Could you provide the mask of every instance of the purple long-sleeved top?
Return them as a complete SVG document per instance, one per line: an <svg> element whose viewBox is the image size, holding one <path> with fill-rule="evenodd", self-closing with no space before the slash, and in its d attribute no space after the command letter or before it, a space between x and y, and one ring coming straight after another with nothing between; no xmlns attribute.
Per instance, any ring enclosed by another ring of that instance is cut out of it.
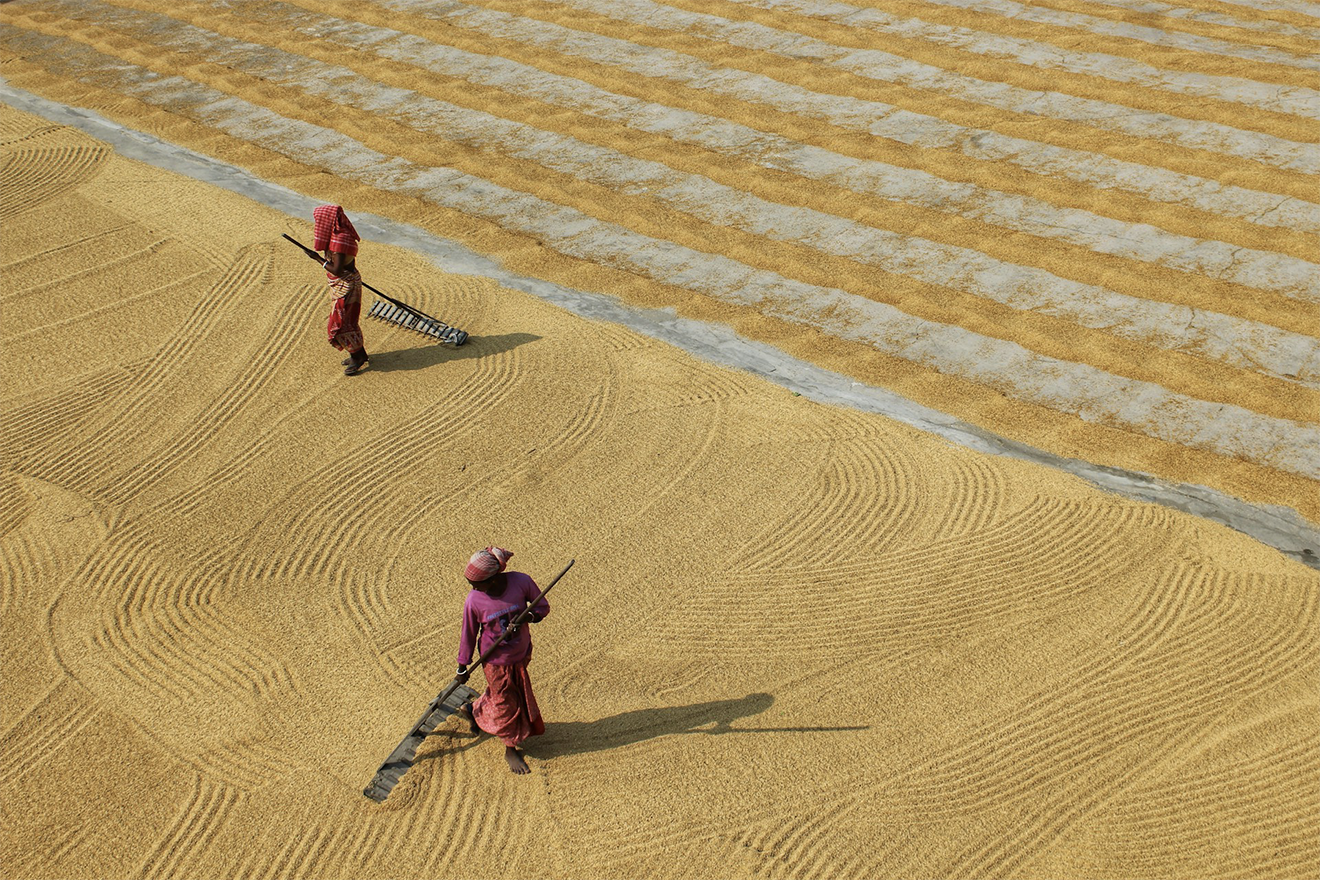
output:
<svg viewBox="0 0 1320 880"><path fill-rule="evenodd" d="M478 632L480 636L479 653L485 651L502 635L509 624L530 604L534 615L544 619L551 609L545 597L538 598L539 590L534 580L524 572L505 572L505 588L499 596L492 596L473 588L467 596L464 605L458 659L459 666L466 666L471 660ZM505 641L487 661L488 665L515 665L525 663L530 656L532 647L530 629L525 622L516 635Z"/></svg>

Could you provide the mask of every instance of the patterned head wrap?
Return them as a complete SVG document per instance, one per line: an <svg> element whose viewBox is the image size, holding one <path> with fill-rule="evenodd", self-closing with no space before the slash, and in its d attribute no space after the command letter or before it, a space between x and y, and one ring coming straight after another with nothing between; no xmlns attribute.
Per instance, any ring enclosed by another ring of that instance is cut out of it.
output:
<svg viewBox="0 0 1320 880"><path fill-rule="evenodd" d="M341 207L337 205L323 205L313 209L314 227L314 250L327 250L351 256L357 255L360 237Z"/></svg>
<svg viewBox="0 0 1320 880"><path fill-rule="evenodd" d="M505 570L512 555L511 551L496 547L489 547L485 549L474 553L465 567L464 575L467 580L474 582L485 581L496 574Z"/></svg>

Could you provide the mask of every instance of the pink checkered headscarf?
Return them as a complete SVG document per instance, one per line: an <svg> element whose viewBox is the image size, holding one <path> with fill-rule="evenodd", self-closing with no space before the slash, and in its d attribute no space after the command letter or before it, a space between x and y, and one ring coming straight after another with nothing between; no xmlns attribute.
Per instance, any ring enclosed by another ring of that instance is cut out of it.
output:
<svg viewBox="0 0 1320 880"><path fill-rule="evenodd" d="M323 205L315 208L313 212L314 224L314 249L320 251L327 250L351 256L357 255L360 237L341 207L337 205Z"/></svg>
<svg viewBox="0 0 1320 880"><path fill-rule="evenodd" d="M467 580L474 582L485 581L496 574L505 570L512 555L511 551L496 547L488 547L473 554L465 567L464 575Z"/></svg>

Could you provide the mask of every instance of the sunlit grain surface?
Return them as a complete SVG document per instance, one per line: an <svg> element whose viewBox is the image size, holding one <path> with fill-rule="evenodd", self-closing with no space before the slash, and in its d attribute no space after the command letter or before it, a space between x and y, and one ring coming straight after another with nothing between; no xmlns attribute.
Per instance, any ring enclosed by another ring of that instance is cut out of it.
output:
<svg viewBox="0 0 1320 880"><path fill-rule="evenodd" d="M0 491L0 746L0 862L12 876L1292 877L1318 873L1317 575L1234 532L1170 511L1103 495L1059 473L964 451L881 418L818 405L613 325L589 323L483 279L446 274L419 256L366 241L360 260L368 281L472 333L461 350L368 321L372 369L349 381L322 336L328 304L317 271L278 236L309 237L309 223L128 160L76 131L0 108L3 378ZM1051 452L1145 471L1320 516L1320 313L1318 157L1320 7L1305 3L718 2L17 2L0 6L0 73L14 85L234 164L317 198L412 223L544 279L730 324L744 334ZM543 579L578 558L537 638L533 675L551 729L530 747L532 778L503 773L498 746L445 726L383 807L360 796L362 786L452 670L465 555L493 541L515 549L515 565Z"/></svg>

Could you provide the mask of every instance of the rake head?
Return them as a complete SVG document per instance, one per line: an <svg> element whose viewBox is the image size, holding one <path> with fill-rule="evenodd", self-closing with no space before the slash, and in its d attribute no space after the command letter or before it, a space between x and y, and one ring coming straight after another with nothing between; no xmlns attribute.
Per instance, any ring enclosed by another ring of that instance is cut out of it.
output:
<svg viewBox="0 0 1320 880"><path fill-rule="evenodd" d="M441 702L431 704L413 729L399 744L379 768L371 782L363 791L364 796L382 803L415 761L416 752L428 735L447 719L455 714L464 703L473 701L479 694L474 690L455 681L450 691Z"/></svg>
<svg viewBox="0 0 1320 880"><path fill-rule="evenodd" d="M386 300L378 299L368 313L370 317L395 324L404 328L418 332L442 342L452 343L456 348L468 340L468 334L460 329L452 327L432 318L426 317Z"/></svg>

